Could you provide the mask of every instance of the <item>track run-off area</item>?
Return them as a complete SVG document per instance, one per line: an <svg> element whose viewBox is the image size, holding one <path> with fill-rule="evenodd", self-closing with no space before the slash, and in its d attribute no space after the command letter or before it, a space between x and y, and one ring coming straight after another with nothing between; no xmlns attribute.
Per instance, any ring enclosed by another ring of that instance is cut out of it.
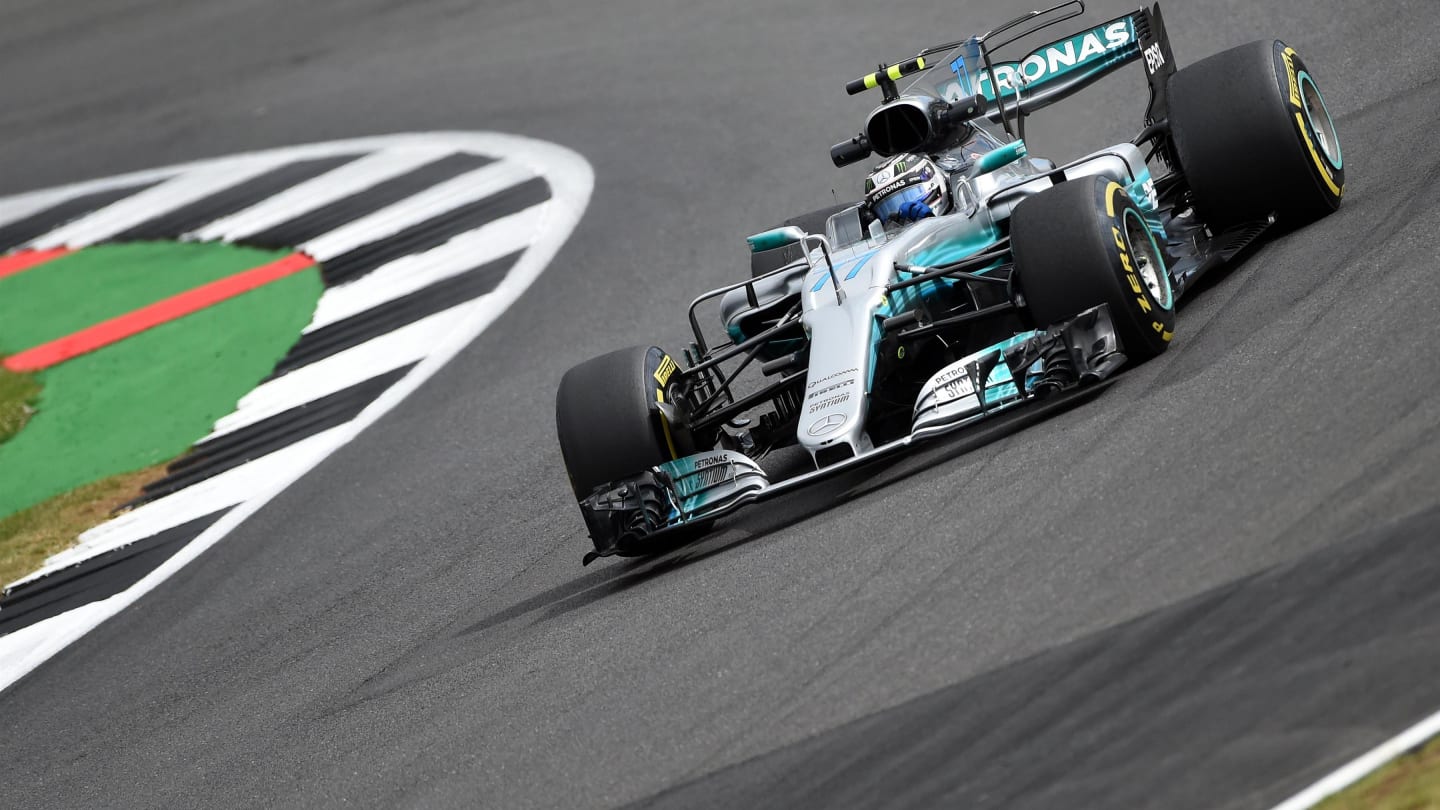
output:
<svg viewBox="0 0 1440 810"><path fill-rule="evenodd" d="M1164 9L1180 66L1259 36L1295 46L1320 81L1344 142L1348 187L1339 213L1269 244L1183 305L1173 348L1079 407L963 454L952 441L720 521L712 537L656 559L578 565L589 545L553 440L553 392L566 368L625 344L683 345L686 306L697 293L746 276L745 235L858 192L863 170L834 171L826 148L857 130L872 101L847 97L842 87L877 63L993 26L1032 7L1015 2L769 3L353 2L18 1L0 28L0 195L7 200L209 161L420 133L507 133L575 153L593 170L594 193L573 231L511 297L471 324L394 399L345 423L345 440L239 502L131 600L0 692L0 778L7 805L31 807L304 805L558 807L674 806L1271 807L1440 708L1440 367L1434 267L1440 244L1440 157L1432 147L1440 94L1440 22L1429 3L1172 3ZM1144 78L1135 67L1030 120L1030 151L1062 161L1133 136L1145 104ZM135 206L105 227L80 219L35 248L111 238L164 212ZM1087 19L1099 22L1131 9L1122 2L1091 2ZM231 232L218 219L202 238L224 241Z"/></svg>
<svg viewBox="0 0 1440 810"><path fill-rule="evenodd" d="M543 142L495 134L433 133L334 142L233 157L0 199L0 237L20 247L10 264L40 286L58 274L44 259L111 240L148 255L156 272L165 266L159 254L177 251L151 239L273 248L294 244L298 251L263 265L218 279L10 356L4 362L17 370L45 368L134 337L166 322L323 263L324 287L308 324L273 369L204 435L121 515L89 531L34 572L6 586L0 607L0 688L9 685L89 630L128 606L215 543L279 492L394 407L478 335L538 277L578 221L592 189L591 169L579 155ZM164 403L165 380L154 379L149 412L177 417ZM85 460L94 437L74 437L73 456ZM119 273L124 267L118 258L98 260L99 272ZM60 274L83 290L87 273ZM139 419L108 426L111 432L138 428ZM15 470L31 462L23 455L5 459ZM97 372L107 374L143 376L123 367Z"/></svg>

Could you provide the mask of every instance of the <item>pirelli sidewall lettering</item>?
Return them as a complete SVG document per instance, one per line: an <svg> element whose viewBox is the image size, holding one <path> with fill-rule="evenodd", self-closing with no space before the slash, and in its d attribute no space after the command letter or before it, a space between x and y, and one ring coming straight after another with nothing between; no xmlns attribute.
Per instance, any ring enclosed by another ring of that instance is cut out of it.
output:
<svg viewBox="0 0 1440 810"><path fill-rule="evenodd" d="M1307 108L1304 86L1307 82L1313 89L1314 83L1302 59L1294 49L1278 41L1274 45L1276 78L1288 106L1287 111L1301 140L1307 162L1314 168L1315 178L1320 187L1334 199L1339 200L1344 194L1344 167L1331 161L1324 147L1324 135L1316 133L1316 118L1320 117L1333 128L1333 122L1321 99L1319 109ZM1332 146L1338 150L1338 143ZM1318 99L1317 87L1314 92Z"/></svg>
<svg viewBox="0 0 1440 810"><path fill-rule="evenodd" d="M1110 220L1110 235L1109 246L1113 251L1122 271L1121 292L1127 303L1137 314L1142 323L1147 321L1151 328L1163 341L1168 342L1173 338L1174 322L1173 309L1167 309L1162 302L1153 299L1149 290L1141 278L1134 258L1134 252L1128 242L1125 218L1125 212L1130 209L1137 209L1133 200L1120 184L1112 182L1105 187L1103 203L1106 213Z"/></svg>
<svg viewBox="0 0 1440 810"><path fill-rule="evenodd" d="M650 403L651 413L657 424L659 434L672 459L681 457L680 448L676 442L676 437L662 407L667 403L667 393L670 381L678 367L677 363L664 351L656 347L649 347L643 371L646 381L654 387L654 397Z"/></svg>

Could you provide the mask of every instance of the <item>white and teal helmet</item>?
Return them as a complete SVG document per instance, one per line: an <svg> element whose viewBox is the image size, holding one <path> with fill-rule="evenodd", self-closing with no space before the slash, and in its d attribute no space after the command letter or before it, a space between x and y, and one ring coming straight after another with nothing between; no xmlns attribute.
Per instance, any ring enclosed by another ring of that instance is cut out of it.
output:
<svg viewBox="0 0 1440 810"><path fill-rule="evenodd" d="M925 202L937 216L949 211L949 194L945 175L933 161L926 157L910 154L901 154L888 159L875 168L865 180L865 200L872 213L883 222L891 222L907 202Z"/></svg>

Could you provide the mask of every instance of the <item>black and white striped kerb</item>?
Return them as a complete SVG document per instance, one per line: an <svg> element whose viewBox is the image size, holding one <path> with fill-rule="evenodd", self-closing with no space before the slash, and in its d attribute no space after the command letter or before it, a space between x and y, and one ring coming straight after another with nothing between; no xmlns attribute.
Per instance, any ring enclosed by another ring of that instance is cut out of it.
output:
<svg viewBox="0 0 1440 810"><path fill-rule="evenodd" d="M41 570L7 586L0 598L0 690L161 582L405 397L483 331L540 273L566 239L587 205L594 177L583 157L551 144L490 133L431 133L380 137L280 149L172 167L0 199L0 253L18 249L78 248L107 242L149 240L215 241L304 252L320 262L325 288L310 324L273 373L114 519L83 534L75 546L50 558Z"/></svg>

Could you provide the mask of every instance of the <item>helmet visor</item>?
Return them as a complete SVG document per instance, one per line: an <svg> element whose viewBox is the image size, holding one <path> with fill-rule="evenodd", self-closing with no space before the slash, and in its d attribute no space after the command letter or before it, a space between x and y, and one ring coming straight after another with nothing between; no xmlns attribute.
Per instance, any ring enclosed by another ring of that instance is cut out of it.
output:
<svg viewBox="0 0 1440 810"><path fill-rule="evenodd" d="M901 207L907 203L917 201L925 201L929 194L929 190L924 185L916 184L895 192L876 202L873 207L873 212L878 219L888 222L899 213Z"/></svg>

